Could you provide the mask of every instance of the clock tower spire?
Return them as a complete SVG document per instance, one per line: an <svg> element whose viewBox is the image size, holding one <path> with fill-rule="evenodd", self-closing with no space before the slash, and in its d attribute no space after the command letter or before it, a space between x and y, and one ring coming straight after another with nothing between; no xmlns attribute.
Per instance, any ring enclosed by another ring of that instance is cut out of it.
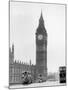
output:
<svg viewBox="0 0 68 90"><path fill-rule="evenodd" d="M43 16L42 13L42 9L41 11L41 15L39 21L39 26L43 26L44 24Z"/></svg>
<svg viewBox="0 0 68 90"><path fill-rule="evenodd" d="M37 79L39 75L43 77L45 81L47 78L47 33L44 25L44 21L42 13L42 12L41 10L41 15L39 20L39 24L37 29L36 32L36 73Z"/></svg>

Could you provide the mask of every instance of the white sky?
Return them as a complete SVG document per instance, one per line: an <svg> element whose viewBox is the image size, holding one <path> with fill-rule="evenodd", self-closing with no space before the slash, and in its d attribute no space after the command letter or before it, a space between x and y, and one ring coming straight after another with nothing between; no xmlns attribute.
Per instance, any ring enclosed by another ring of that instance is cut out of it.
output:
<svg viewBox="0 0 68 90"><path fill-rule="evenodd" d="M35 35L37 27L38 27L40 15L41 15L41 10L42 8L43 18L45 23L45 27L47 31L48 35L48 39L47 54L47 64L48 70L49 72L58 70L58 67L61 66L65 65L65 7L64 5L48 4L29 3L17 2L11 2L10 5L10 44L11 46L13 42L14 43L15 53L15 59L20 60L24 62L28 62L29 63L30 58L33 64L35 64L36 60L36 48L35 43L36 45L35 39Z"/></svg>

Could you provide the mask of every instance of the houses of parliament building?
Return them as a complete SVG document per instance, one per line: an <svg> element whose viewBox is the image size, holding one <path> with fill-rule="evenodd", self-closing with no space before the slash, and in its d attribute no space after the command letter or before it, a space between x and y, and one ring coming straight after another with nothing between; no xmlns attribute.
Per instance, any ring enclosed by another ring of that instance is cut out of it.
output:
<svg viewBox="0 0 68 90"><path fill-rule="evenodd" d="M34 67L36 66L32 65L31 66L31 61L30 59L30 64L27 64L22 62L18 62L15 60L14 62L14 45L11 46L13 47L9 49L9 85L14 84L21 84L22 82L22 77L21 79L22 75L22 74L24 71L28 71L34 75Z"/></svg>
<svg viewBox="0 0 68 90"><path fill-rule="evenodd" d="M36 38L36 43L35 41L36 45L36 65L31 65L31 61L30 60L30 64L26 64L22 62L23 63L15 61L14 60L14 45L12 45L12 48L9 48L9 84L17 83L21 83L21 76L23 71L27 71L31 72L35 80L36 79L37 79L39 75L43 77L44 77L45 80L47 80L47 32L45 28L43 16L41 11L41 16L40 16L38 28L37 28L35 36Z"/></svg>

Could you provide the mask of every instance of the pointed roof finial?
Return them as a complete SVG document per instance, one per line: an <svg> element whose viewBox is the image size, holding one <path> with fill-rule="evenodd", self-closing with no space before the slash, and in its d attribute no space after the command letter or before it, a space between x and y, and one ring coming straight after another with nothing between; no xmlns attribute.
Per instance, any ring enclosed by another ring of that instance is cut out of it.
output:
<svg viewBox="0 0 68 90"><path fill-rule="evenodd" d="M41 10L41 18L42 16L42 8Z"/></svg>
<svg viewBox="0 0 68 90"><path fill-rule="evenodd" d="M44 23L42 12L42 8L41 10L41 15L39 20L39 24L42 23Z"/></svg>
<svg viewBox="0 0 68 90"><path fill-rule="evenodd" d="M41 10L41 14L40 18L43 19L42 8Z"/></svg>

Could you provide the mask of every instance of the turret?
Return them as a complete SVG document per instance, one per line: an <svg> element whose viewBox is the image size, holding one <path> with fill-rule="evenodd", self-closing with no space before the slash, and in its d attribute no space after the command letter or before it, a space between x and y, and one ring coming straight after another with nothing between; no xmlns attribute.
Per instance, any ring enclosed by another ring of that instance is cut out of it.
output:
<svg viewBox="0 0 68 90"><path fill-rule="evenodd" d="M14 54L14 44L12 44L12 54Z"/></svg>
<svg viewBox="0 0 68 90"><path fill-rule="evenodd" d="M12 60L14 63L14 44L12 44Z"/></svg>

